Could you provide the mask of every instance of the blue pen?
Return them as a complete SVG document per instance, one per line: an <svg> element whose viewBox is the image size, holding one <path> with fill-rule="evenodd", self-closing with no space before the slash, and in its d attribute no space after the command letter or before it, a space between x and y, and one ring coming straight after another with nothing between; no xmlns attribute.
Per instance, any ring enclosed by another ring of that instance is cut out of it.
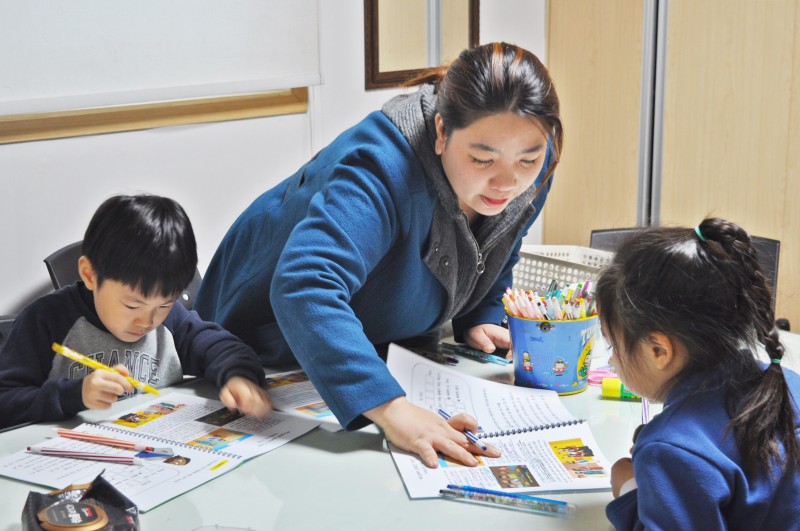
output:
<svg viewBox="0 0 800 531"><path fill-rule="evenodd" d="M475 434L468 430L464 430L463 432L467 437L469 441L480 448L485 452L488 448ZM451 417L448 413L441 409L439 409L438 412L445 420L449 420Z"/></svg>
<svg viewBox="0 0 800 531"><path fill-rule="evenodd" d="M551 281L548 287L545 295L547 300L549 300L552 296L554 292L558 289L558 283L556 279L551 279Z"/></svg>
<svg viewBox="0 0 800 531"><path fill-rule="evenodd" d="M576 507L572 504L563 501L537 497L521 494L493 490L476 487L449 484L446 489L440 490L441 495L460 496L474 500L492 503L554 515L567 515L575 511Z"/></svg>
<svg viewBox="0 0 800 531"><path fill-rule="evenodd" d="M512 363L511 361L502 357L486 353L488 354L485 354L487 360L490 362L501 365L508 365Z"/></svg>
<svg viewBox="0 0 800 531"><path fill-rule="evenodd" d="M486 361L497 364L503 365L507 365L511 363L511 361L501 357L478 350L463 346L446 343L441 343L439 348L450 353L476 359L480 361Z"/></svg>

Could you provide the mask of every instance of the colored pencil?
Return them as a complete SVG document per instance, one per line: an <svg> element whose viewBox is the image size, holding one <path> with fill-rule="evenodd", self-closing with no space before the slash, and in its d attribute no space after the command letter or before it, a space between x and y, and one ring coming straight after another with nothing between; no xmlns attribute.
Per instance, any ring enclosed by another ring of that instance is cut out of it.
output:
<svg viewBox="0 0 800 531"><path fill-rule="evenodd" d="M121 375L133 386L141 390L152 394L159 395L160 393L158 390L131 377L122 375L120 372L93 359L85 356L75 351L57 343L52 343L52 349L59 354L93 369L109 371Z"/></svg>
<svg viewBox="0 0 800 531"><path fill-rule="evenodd" d="M57 457L71 458L98 461L132 465L143 465L143 460L133 456L94 453L88 452L82 452L55 448L41 447L28 447L27 451L33 454Z"/></svg>
<svg viewBox="0 0 800 531"><path fill-rule="evenodd" d="M62 437L90 442L98 444L111 446L133 450L169 455L174 455L173 449L168 448L156 448L144 444L121 440L87 433L64 429L56 429L57 434Z"/></svg>

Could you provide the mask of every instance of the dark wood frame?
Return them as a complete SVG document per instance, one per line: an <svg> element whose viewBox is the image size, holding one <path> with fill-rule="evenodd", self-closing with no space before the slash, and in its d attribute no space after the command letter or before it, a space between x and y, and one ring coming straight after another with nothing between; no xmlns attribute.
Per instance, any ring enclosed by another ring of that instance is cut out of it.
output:
<svg viewBox="0 0 800 531"><path fill-rule="evenodd" d="M415 76L429 69L428 68L380 72L379 65L378 4L378 0L364 0L365 40L365 86L366 90L389 88L398 86ZM479 0L469 0L469 47L479 45Z"/></svg>

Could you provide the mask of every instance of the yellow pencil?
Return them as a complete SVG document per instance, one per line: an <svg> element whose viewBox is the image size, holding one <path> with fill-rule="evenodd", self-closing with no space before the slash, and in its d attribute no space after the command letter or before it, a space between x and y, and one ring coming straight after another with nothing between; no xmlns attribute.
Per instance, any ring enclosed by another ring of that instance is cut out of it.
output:
<svg viewBox="0 0 800 531"><path fill-rule="evenodd" d="M122 376L135 387L143 391L157 395L161 394L158 390L131 377L122 375L120 372L93 359L87 357L73 350L56 343L52 343L52 350L72 360L94 369L104 370L119 374Z"/></svg>

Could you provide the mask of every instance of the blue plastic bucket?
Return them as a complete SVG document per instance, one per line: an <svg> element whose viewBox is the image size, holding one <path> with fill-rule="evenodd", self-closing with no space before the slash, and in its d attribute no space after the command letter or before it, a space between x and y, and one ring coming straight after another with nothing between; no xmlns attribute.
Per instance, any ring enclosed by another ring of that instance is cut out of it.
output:
<svg viewBox="0 0 800 531"><path fill-rule="evenodd" d="M578 393L585 390L588 382L587 378L591 360L592 348L596 343L595 336L600 331L597 316L574 320L554 321L544 321L520 318L508 314L509 326L513 350L513 358L515 377L515 385L519 386L554 390L561 395Z"/></svg>

